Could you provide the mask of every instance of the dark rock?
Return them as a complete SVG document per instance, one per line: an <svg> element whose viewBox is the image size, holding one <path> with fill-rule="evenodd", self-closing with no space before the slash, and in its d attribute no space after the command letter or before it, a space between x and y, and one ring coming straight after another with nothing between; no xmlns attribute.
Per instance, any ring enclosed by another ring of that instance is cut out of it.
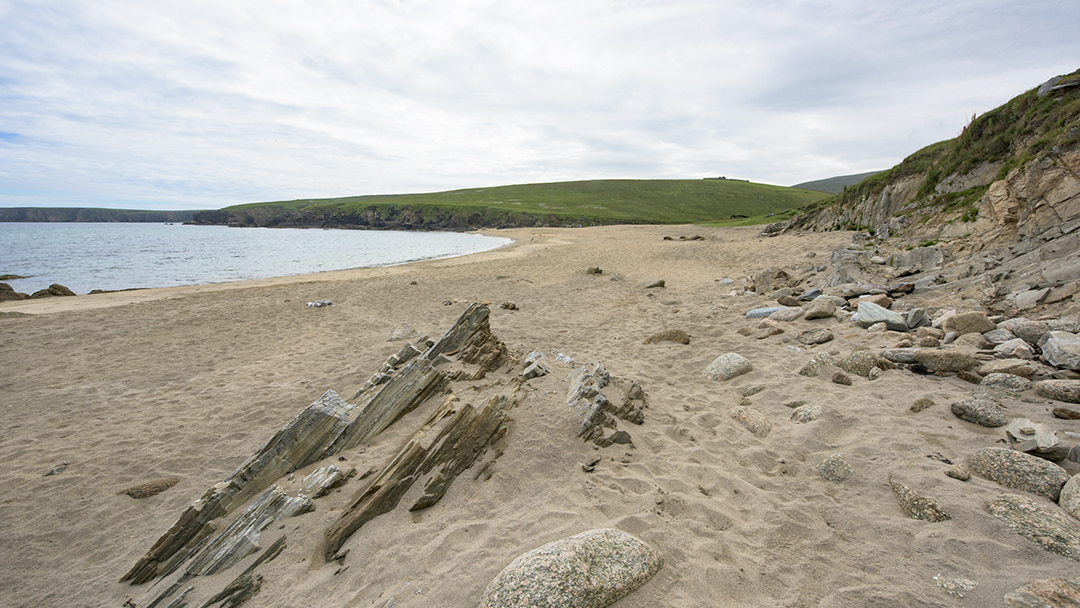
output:
<svg viewBox="0 0 1080 608"><path fill-rule="evenodd" d="M909 329L914 330L921 327L930 326L931 324L931 320L925 310L921 308L914 308L907 313L905 320Z"/></svg>
<svg viewBox="0 0 1080 608"><path fill-rule="evenodd" d="M1080 403L1080 380L1045 380L1034 383L1035 390L1040 396L1070 403Z"/></svg>
<svg viewBox="0 0 1080 608"><path fill-rule="evenodd" d="M663 288L666 284L665 280L661 279L656 279L650 280L642 284L643 287L647 289L656 288Z"/></svg>
<svg viewBox="0 0 1080 608"><path fill-rule="evenodd" d="M663 567L663 558L655 549L627 533L613 529L590 531L541 546L516 558L488 584L481 596L478 608L515 608L520 606L602 608L610 605L639 587Z"/></svg>
<svg viewBox="0 0 1080 608"><path fill-rule="evenodd" d="M26 299L30 297L28 294L17 292L9 285L6 283L0 283L0 301L14 301Z"/></svg>
<svg viewBox="0 0 1080 608"><path fill-rule="evenodd" d="M595 266L589 267L585 269L584 273L587 274L599 275L603 272L601 268Z"/></svg>
<svg viewBox="0 0 1080 608"><path fill-rule="evenodd" d="M992 401L976 399L953 403L951 407L952 413L961 419L989 428L994 428L1006 425L1009 421L1008 417L999 405Z"/></svg>
<svg viewBox="0 0 1080 608"><path fill-rule="evenodd" d="M1024 496L1004 494L989 502L987 506L991 514L1003 521L1017 533L1047 550L1075 560L1080 561L1080 523L1056 507L1051 507Z"/></svg>
<svg viewBox="0 0 1080 608"><path fill-rule="evenodd" d="M973 472L1010 488L1031 492L1045 497L1057 503L1062 488L1071 476L1063 468L1044 459L1008 448L987 447L979 450L972 456L970 465Z"/></svg>

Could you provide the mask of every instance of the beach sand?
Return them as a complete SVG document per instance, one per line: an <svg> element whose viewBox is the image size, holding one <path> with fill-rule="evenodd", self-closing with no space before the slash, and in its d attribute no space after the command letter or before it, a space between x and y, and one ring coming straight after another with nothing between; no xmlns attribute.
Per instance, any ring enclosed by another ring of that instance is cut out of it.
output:
<svg viewBox="0 0 1080 608"><path fill-rule="evenodd" d="M900 369L845 386L795 373L812 354L892 346L896 334L872 334L832 319L792 322L784 334L761 340L741 335L747 309L776 304L755 293L732 297L718 279L741 280L772 265L809 272L852 238L841 232L759 238L759 228L706 228L693 225L491 231L517 242L500 250L446 260L239 283L0 303L0 405L3 417L0 463L0 606L142 606L163 589L117 582L191 503L231 473L301 410L331 388L348 400L404 341L390 341L391 332L405 327L438 338L473 301L491 302L491 330L514 352L546 352L553 373L526 383L493 475L484 482L462 474L438 505L412 514L401 507L366 524L348 542L347 568L321 559L322 534L365 482L356 479L316 503L316 511L274 525L263 538L290 535L285 553L262 567L263 587L246 606L474 606L487 583L516 556L547 542L595 528L620 527L660 550L666 565L653 579L618 603L619 607L1001 606L1003 595L1034 579L1074 575L1078 564L1025 540L987 512L986 502L1009 490L978 476L965 483L945 476L943 458L962 463L981 447L1000 445L1003 433L961 421L949 412L949 403L970 398L971 385L955 377L918 376ZM613 376L640 382L649 399L644 425L627 425L634 443L599 449L575 437L579 420L564 400L570 366L553 362L555 351L582 363L601 362ZM348 466L380 468L431 409L407 414L370 444L344 453ZM953 519L932 524L906 517L890 490L889 476L937 500ZM728 415L740 403L739 388L765 386L749 399L774 425L767 438L755 436ZM711 360L734 351L753 362L754 371L724 383L702 377ZM816 472L819 462L841 452L855 473L843 482L826 481ZM143 500L117 493L131 486L164 478L180 480L168 490ZM836 340L810 350L791 339L801 330L821 326L836 332ZM800 425L789 420L793 400L822 406L822 418ZM646 337L668 328L686 331L691 344L642 344ZM1045 420L1052 404L1014 402L1009 414ZM216 592L256 557L252 556L194 593ZM954 578L976 583L961 600L939 584ZM936 405L914 414L909 405L924 396ZM308 308L316 299L330 299L334 307ZM657 279L666 287L646 289L642 283ZM581 465L602 456L590 474Z"/></svg>

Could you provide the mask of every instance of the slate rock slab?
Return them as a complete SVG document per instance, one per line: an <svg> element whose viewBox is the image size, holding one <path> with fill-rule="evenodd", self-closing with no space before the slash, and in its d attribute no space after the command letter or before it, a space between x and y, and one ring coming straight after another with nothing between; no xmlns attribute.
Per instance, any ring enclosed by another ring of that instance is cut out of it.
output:
<svg viewBox="0 0 1080 608"><path fill-rule="evenodd" d="M1076 370L1080 369L1080 336L1071 333L1060 331L1050 331L1039 341L1039 346L1046 361L1056 367L1063 369Z"/></svg>
<svg viewBox="0 0 1080 608"><path fill-rule="evenodd" d="M630 534L614 529L603 529L590 531L553 542L523 554L514 560L488 584L481 597L478 608L515 608L520 607L541 608L602 608L610 605L639 587L663 567L663 558L656 550Z"/></svg>
<svg viewBox="0 0 1080 608"><path fill-rule="evenodd" d="M1080 523L1058 508L1041 503L1028 497L1009 494L1004 494L989 502L987 506L991 514L1004 522L1017 533L1047 550L1075 560L1080 561Z"/></svg>
<svg viewBox="0 0 1080 608"><path fill-rule="evenodd" d="M963 420L989 428L995 428L1007 425L1010 419L1001 407L993 401L981 399L973 399L952 403L951 408L952 413Z"/></svg>
<svg viewBox="0 0 1080 608"><path fill-rule="evenodd" d="M898 313L894 312L868 301L863 301L858 303L858 323L862 328L867 328L880 322L884 322L889 330L904 332L908 331L908 326L906 318Z"/></svg>
<svg viewBox="0 0 1080 608"><path fill-rule="evenodd" d="M705 377L713 380L726 381L748 372L752 371L753 367L751 362L743 356L736 353L727 353L716 358L709 366L704 373Z"/></svg>
<svg viewBox="0 0 1080 608"><path fill-rule="evenodd" d="M1059 500L1061 490L1070 477L1067 471L1061 467L1044 459L1008 448L989 447L978 450L972 457L970 463L972 471L1009 488L1027 491L1043 496L1055 502Z"/></svg>
<svg viewBox="0 0 1080 608"><path fill-rule="evenodd" d="M1051 399L1072 403L1080 403L1080 380L1045 380L1034 383L1034 386L1037 393L1041 396Z"/></svg>

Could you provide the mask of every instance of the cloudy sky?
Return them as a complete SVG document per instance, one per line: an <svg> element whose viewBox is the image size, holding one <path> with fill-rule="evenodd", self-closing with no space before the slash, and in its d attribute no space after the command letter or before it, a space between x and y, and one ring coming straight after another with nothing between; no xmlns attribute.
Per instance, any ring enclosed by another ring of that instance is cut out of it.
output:
<svg viewBox="0 0 1080 608"><path fill-rule="evenodd" d="M365 194L421 192L490 185L603 178L696 178L721 175L780 185L890 167L922 146L957 135L974 114L985 112L1052 77L1080 68L1080 3L1073 0L743 0L226 0L79 0L0 1L0 206L88 206L159 209L216 208L245 202Z"/></svg>

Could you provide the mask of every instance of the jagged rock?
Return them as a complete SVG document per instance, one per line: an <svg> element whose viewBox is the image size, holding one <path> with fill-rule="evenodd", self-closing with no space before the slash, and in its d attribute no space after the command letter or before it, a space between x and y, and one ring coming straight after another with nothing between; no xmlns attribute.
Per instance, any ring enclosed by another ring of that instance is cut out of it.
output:
<svg viewBox="0 0 1080 608"><path fill-rule="evenodd" d="M1005 359L985 362L981 365L978 372L983 375L989 375L995 373L1005 373L1014 375L1029 379L1033 378L1038 373L1038 369L1032 362L1019 359Z"/></svg>
<svg viewBox="0 0 1080 608"><path fill-rule="evenodd" d="M522 375L526 380L547 375L550 371L543 353L539 351L532 351L524 358L525 368Z"/></svg>
<svg viewBox="0 0 1080 608"><path fill-rule="evenodd" d="M772 425L770 420L758 411L752 408L743 406L738 406L729 410L729 415L745 427L756 436L763 438L767 436L772 429Z"/></svg>
<svg viewBox="0 0 1080 608"><path fill-rule="evenodd" d="M1080 403L1080 380L1044 380L1034 383L1035 390L1041 396L1051 399L1073 403Z"/></svg>
<svg viewBox="0 0 1080 608"><path fill-rule="evenodd" d="M829 365L836 365L838 361L834 356L826 352L820 352L812 356L799 370L797 374L809 377L815 377L819 374L822 367Z"/></svg>
<svg viewBox="0 0 1080 608"><path fill-rule="evenodd" d="M7 283L0 283L0 301L14 301L26 299L30 297L28 294L17 292Z"/></svg>
<svg viewBox="0 0 1080 608"><path fill-rule="evenodd" d="M947 332L955 332L958 336L970 333L977 333L981 334L996 329L997 325L990 320L985 313L978 311L972 311L968 312L960 313L951 316L944 322L942 328Z"/></svg>
<svg viewBox="0 0 1080 608"><path fill-rule="evenodd" d="M726 381L748 372L752 371L753 367L751 362L743 356L736 353L727 353L716 358L704 372L704 376L709 379L720 381Z"/></svg>
<svg viewBox="0 0 1080 608"><path fill-rule="evenodd" d="M768 318L775 321L786 322L794 321L803 315L804 311L801 307L795 306L797 307L784 307L770 314Z"/></svg>
<svg viewBox="0 0 1080 608"><path fill-rule="evenodd" d="M1029 360L1034 358L1036 353L1029 343L1021 338L1015 338L994 346L993 351L1003 357Z"/></svg>
<svg viewBox="0 0 1080 608"><path fill-rule="evenodd" d="M988 447L979 450L972 456L970 464L974 472L1007 487L1026 491L1046 497L1055 502L1058 501L1061 489L1069 478L1069 474L1061 467L1041 458L1007 448Z"/></svg>
<svg viewBox="0 0 1080 608"><path fill-rule="evenodd" d="M341 486L352 476L356 474L356 470L352 469L349 473L342 472L336 465L327 465L311 472L302 480L298 495L314 499L322 498L332 490Z"/></svg>
<svg viewBox="0 0 1080 608"><path fill-rule="evenodd" d="M1001 373L991 373L984 377L980 383L980 386L999 389L1016 392L1022 392L1031 388L1032 384L1030 380L1013 374Z"/></svg>
<svg viewBox="0 0 1080 608"><path fill-rule="evenodd" d="M907 486L890 477L889 482L894 495L900 507L908 517L933 523L950 520L951 516L933 499L920 495Z"/></svg>
<svg viewBox="0 0 1080 608"><path fill-rule="evenodd" d="M1026 418L1015 418L1010 421L1005 430L1009 443L1015 450L1031 454L1054 462L1058 462L1066 458L1070 447L1060 445L1055 433L1042 424L1033 422Z"/></svg>
<svg viewBox="0 0 1080 608"><path fill-rule="evenodd" d="M1080 578L1073 578L1067 579L1057 578L1033 581L1016 590L1005 595L1004 600L1007 608L1080 608Z"/></svg>
<svg viewBox="0 0 1080 608"><path fill-rule="evenodd" d="M841 482L849 478L853 475L854 471L850 464L846 461L841 453L837 453L830 456L818 465L817 470L819 475L828 481Z"/></svg>
<svg viewBox="0 0 1080 608"><path fill-rule="evenodd" d="M832 318L835 314L837 309L837 305L831 298L822 296L813 300L804 307L805 314L804 318L807 320L812 320L824 318Z"/></svg>
<svg viewBox="0 0 1080 608"><path fill-rule="evenodd" d="M435 504L445 493L455 478L483 455L487 447L502 438L508 430L506 410L514 403L499 395L478 409L469 404L461 405L452 398L444 402L413 435L390 461L390 465L358 494L337 520L326 532L325 559L330 561L350 536L370 520L393 509L415 483L423 483L422 493L409 510L419 510Z"/></svg>
<svg viewBox="0 0 1080 608"><path fill-rule="evenodd" d="M667 341L682 344L690 344L690 336L683 330L676 329L674 330L668 330L651 335L643 341L643 344L654 344L663 341Z"/></svg>
<svg viewBox="0 0 1080 608"><path fill-rule="evenodd" d="M1025 321L1010 328L1015 335L1032 345L1037 345L1041 340L1050 330L1049 324L1044 321Z"/></svg>
<svg viewBox="0 0 1080 608"><path fill-rule="evenodd" d="M904 332L908 331L908 327L906 319L898 313L886 309L871 302L862 301L858 305L858 309L857 316L859 325L865 328L883 321L889 330Z"/></svg>
<svg viewBox="0 0 1080 608"><path fill-rule="evenodd" d="M834 339L834 335L832 331L826 328L818 328L814 329L808 330L799 333L796 337L797 341L805 345L813 345L826 343Z"/></svg>
<svg viewBox="0 0 1080 608"><path fill-rule="evenodd" d="M790 416L791 421L798 424L807 423L819 419L823 414L823 410L819 404L808 404L796 407L792 412Z"/></svg>
<svg viewBox="0 0 1080 608"><path fill-rule="evenodd" d="M275 485L268 489L218 536L195 556L186 571L191 576L207 576L226 569L258 549L258 543L261 531L273 522L305 513L313 509L311 499L304 497L289 497L282 489Z"/></svg>
<svg viewBox="0 0 1080 608"><path fill-rule="evenodd" d="M952 403L951 408L952 413L962 419L989 428L1005 426L1009 421L1008 417L998 404L992 401L979 399L975 399Z"/></svg>
<svg viewBox="0 0 1080 608"><path fill-rule="evenodd" d="M1080 338L1075 334L1062 331L1050 331L1039 341L1038 345L1044 357L1049 364L1059 368L1074 370L1080 370Z"/></svg>
<svg viewBox="0 0 1080 608"><path fill-rule="evenodd" d="M553 542L528 552L515 559L486 586L477 608L515 608L525 606L540 608L548 607L605 608L639 587L663 567L663 558L655 549L627 533L613 529L590 531Z"/></svg>
<svg viewBox="0 0 1080 608"><path fill-rule="evenodd" d="M785 308L782 306L777 306L773 307L757 308L747 312L745 316L746 319L758 319L767 317L776 312Z"/></svg>
<svg viewBox="0 0 1080 608"><path fill-rule="evenodd" d="M933 349L931 350L920 350L914 357L916 362L931 372L956 372L970 370L978 365L978 360L972 355L958 351Z"/></svg>
<svg viewBox="0 0 1080 608"><path fill-rule="evenodd" d="M852 385L852 379L846 374L843 371L837 370L831 378L832 382L837 384L849 386Z"/></svg>
<svg viewBox="0 0 1080 608"><path fill-rule="evenodd" d="M1080 523L1056 507L1051 507L1023 496L1008 494L1004 494L989 502L987 506L992 515L1003 521L1020 535L1052 552L1080 561Z"/></svg>
<svg viewBox="0 0 1080 608"><path fill-rule="evenodd" d="M880 362L881 358L878 354L868 351L854 351L842 359L838 364L844 371L864 377L867 377L871 369L875 367L880 367Z"/></svg>

